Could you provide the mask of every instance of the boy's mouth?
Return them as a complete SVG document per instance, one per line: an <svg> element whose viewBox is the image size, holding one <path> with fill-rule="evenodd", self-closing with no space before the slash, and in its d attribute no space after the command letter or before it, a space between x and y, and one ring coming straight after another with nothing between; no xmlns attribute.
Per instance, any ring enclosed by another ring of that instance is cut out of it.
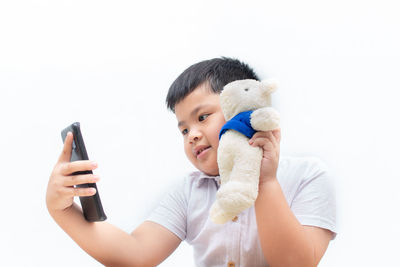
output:
<svg viewBox="0 0 400 267"><path fill-rule="evenodd" d="M200 158L198 157L205 153L205 151L209 149L210 148L212 147L210 146L206 146L202 145L204 146L199 146L195 147L194 151L194 155L198 158Z"/></svg>

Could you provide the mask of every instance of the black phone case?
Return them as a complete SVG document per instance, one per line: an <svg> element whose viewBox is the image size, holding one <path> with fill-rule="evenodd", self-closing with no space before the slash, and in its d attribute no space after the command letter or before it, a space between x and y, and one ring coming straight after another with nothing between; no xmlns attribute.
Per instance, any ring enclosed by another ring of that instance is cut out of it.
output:
<svg viewBox="0 0 400 267"><path fill-rule="evenodd" d="M91 187L96 189L96 194L92 196L84 197L80 197L79 196L84 216L86 220L92 222L99 221L103 221L107 219L107 217L104 212L98 191L95 183L87 183L89 184L76 185L76 187L86 188ZM63 143L65 139L68 132L72 132L73 134L72 152L70 161L85 160L89 160L87 153L84 143L82 135L80 129L80 122L75 122L66 128L61 132ZM84 174L91 174L93 171L82 171L73 173L73 175Z"/></svg>

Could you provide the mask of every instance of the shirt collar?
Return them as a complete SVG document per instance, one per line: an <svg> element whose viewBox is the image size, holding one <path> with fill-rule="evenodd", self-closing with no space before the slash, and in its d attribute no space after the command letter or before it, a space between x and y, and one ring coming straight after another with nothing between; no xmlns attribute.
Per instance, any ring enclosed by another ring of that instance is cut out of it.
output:
<svg viewBox="0 0 400 267"><path fill-rule="evenodd" d="M207 179L211 179L215 181L219 188L220 182L220 176L210 176L200 171L192 173L197 176L197 186L200 187Z"/></svg>

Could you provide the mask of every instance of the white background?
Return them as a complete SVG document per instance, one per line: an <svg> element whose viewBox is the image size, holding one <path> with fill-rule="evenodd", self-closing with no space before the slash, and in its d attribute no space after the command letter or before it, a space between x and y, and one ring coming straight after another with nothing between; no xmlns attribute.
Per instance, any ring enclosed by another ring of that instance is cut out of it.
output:
<svg viewBox="0 0 400 267"><path fill-rule="evenodd" d="M143 221L172 183L192 169L184 154L174 115L165 108L164 100L170 84L188 66L201 60L222 56L236 57L250 64L262 78L277 78L280 82L280 87L273 100L282 117L282 155L316 155L328 163L336 175L339 234L329 247L320 266L399 266L400 209L399 178L399 114L398 101L400 61L399 10L396 1L310 1L45 1L4 1L0 1L0 167L1 173L0 208L0 251L2 266L101 266L80 249L55 223L48 214L45 205L45 194L48 178L62 148L60 130L74 121L80 121L90 158L98 162L100 167L96 172L102 179L98 185L108 221L129 232ZM184 244L160 266L192 266L192 252L188 245Z"/></svg>

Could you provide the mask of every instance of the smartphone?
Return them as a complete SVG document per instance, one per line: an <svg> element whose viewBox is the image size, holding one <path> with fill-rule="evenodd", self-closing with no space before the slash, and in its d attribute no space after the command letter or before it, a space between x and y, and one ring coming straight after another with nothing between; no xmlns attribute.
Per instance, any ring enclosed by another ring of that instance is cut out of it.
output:
<svg viewBox="0 0 400 267"><path fill-rule="evenodd" d="M96 194L92 196L79 197L84 216L87 221L92 222L99 221L103 221L107 219L107 218L104 212L97 187L95 183L89 183L87 184L76 185L75 187L86 188L91 187L96 189ZM89 159L84 143L80 128L80 122L76 122L62 130L61 134L63 142L64 142L68 132L72 132L73 134L72 152L70 161L87 160ZM72 175L87 174L92 174L91 170L86 171L82 171L73 173Z"/></svg>

